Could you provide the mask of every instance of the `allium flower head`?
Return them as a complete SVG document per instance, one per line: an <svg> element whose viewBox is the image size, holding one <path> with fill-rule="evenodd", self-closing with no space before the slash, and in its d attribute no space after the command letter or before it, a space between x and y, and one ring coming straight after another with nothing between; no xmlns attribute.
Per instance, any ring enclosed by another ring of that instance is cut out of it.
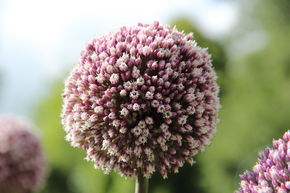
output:
<svg viewBox="0 0 290 193"><path fill-rule="evenodd" d="M236 193L289 193L290 191L290 129L284 135L282 139L276 140L273 141L273 148L267 148L259 154L259 158L257 164L253 167L253 171L246 171L241 177L241 181L240 188Z"/></svg>
<svg viewBox="0 0 290 193"><path fill-rule="evenodd" d="M0 187L1 193L25 193L33 191L37 189L41 186L46 173L46 166L39 139L32 131L30 125L23 121L11 116L1 116L0 119Z"/></svg>
<svg viewBox="0 0 290 193"><path fill-rule="evenodd" d="M193 156L209 144L217 122L217 112L219 108L218 87L216 83L216 75L212 68L211 59L206 49L198 47L191 34L186 35L168 26L161 26L157 21L150 25L142 24L131 27L123 27L117 31L106 36L94 39L81 54L81 58L66 81L63 97L63 110L62 115L64 128L67 133L67 138L73 146L81 147L87 151L87 159L94 162L96 167L108 172L113 168L125 176L135 176L139 174L149 177L157 170L164 178L171 171L177 171L185 162L194 163Z"/></svg>

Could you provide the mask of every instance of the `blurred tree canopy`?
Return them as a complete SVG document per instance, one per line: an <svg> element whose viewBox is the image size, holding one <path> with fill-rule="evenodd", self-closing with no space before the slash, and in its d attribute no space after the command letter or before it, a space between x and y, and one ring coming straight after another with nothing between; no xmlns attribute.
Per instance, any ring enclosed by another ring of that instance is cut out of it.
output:
<svg viewBox="0 0 290 193"><path fill-rule="evenodd" d="M290 46L288 39L290 35L290 14L289 10L290 4L289 0L259 0L253 1L239 1L242 14L238 26L225 41L217 41L206 38L191 21L186 18L177 18L170 23L186 33L193 32L196 40L201 47L207 47L212 55L213 63L219 77L219 83L221 87L221 98L222 108L220 112L220 123L215 137L212 143L204 152L197 156L197 163L192 168L188 165L182 168L178 174L170 175L168 180L162 180L159 175L154 175L150 183L150 193L191 193L195 192L202 193L231 193L238 187L240 179L239 174L253 166L257 159L257 153L267 145L271 144L272 138L278 138L289 128L290 122L288 118L290 111L290 58L289 54ZM58 80L49 90L46 97L42 99L36 109L36 121L43 134L44 147L51 169L47 185L41 193L124 193L133 192L134 186L134 179L126 180L115 173L106 176L99 170L94 169L92 163L84 161L85 152L79 149L72 148L64 139L65 134L60 123L61 99L61 94L63 86L63 80ZM253 39L248 40L248 45L244 42L253 33L259 34ZM257 50L245 52L255 46L259 46Z"/></svg>

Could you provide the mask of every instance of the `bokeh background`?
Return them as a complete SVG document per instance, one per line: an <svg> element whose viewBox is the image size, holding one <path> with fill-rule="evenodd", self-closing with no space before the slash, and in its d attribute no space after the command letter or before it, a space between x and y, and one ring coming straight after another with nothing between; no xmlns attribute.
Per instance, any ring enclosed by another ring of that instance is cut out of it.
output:
<svg viewBox="0 0 290 193"><path fill-rule="evenodd" d="M219 76L221 102L223 107L220 112L220 125L211 145L202 153L197 156L197 163L192 167L185 165L178 174L170 175L166 181L156 174L150 182L150 193L231 193L239 186L239 174L253 166L257 159L257 153L272 142L272 138L279 138L290 126L290 0L284 0L187 0L149 0L145 1L123 0L75 0L0 0L0 113L12 113L26 117L35 123L42 137L44 149L49 163L50 172L46 185L39 193L128 193L134 190L134 179L124 179L114 173L105 176L100 170L95 170L91 164L83 160L85 154L82 150L71 148L65 140L59 116L61 108L61 94L63 87L63 81L78 58L81 50L93 37L103 35L124 25L133 25L139 22L150 23L157 20L164 24L176 25L178 29L194 33L196 39L201 46L208 48L212 55L215 68Z"/></svg>

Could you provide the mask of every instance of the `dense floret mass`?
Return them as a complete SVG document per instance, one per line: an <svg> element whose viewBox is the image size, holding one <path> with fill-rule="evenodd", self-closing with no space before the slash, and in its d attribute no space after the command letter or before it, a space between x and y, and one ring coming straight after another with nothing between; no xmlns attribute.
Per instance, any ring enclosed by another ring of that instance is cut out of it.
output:
<svg viewBox="0 0 290 193"><path fill-rule="evenodd" d="M1 116L0 119L0 187L1 193L25 193L29 192L34 191L39 188L42 184L46 173L46 163L43 155L42 150L39 139L34 133L31 129L30 125L22 120L11 116Z"/></svg>
<svg viewBox="0 0 290 193"><path fill-rule="evenodd" d="M241 180L240 189L236 193L290 193L290 129L284 135L282 139L276 140L273 141L273 148L267 148L259 154L259 158L257 164L253 167L253 171L247 171L241 176Z"/></svg>
<svg viewBox="0 0 290 193"><path fill-rule="evenodd" d="M157 170L164 178L171 171L177 171L185 162L194 163L193 156L210 143L212 135L216 129L217 117L217 112L219 108L218 87L216 83L216 75L212 67L211 59L206 49L198 47L191 34L186 35L168 26L161 26L157 21L150 25L145 24L129 27L123 27L115 32L93 40L81 54L81 58L66 81L63 96L63 106L62 117L67 139L74 146L81 147L87 151L87 159L93 161L96 167L108 172L113 168L125 176L135 176L139 174L149 177Z"/></svg>

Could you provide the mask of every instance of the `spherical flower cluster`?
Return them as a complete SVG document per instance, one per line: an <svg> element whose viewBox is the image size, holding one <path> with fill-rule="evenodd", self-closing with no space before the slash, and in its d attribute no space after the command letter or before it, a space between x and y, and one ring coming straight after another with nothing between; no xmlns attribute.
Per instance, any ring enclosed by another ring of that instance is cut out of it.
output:
<svg viewBox="0 0 290 193"><path fill-rule="evenodd" d="M33 191L39 188L42 183L46 173L46 166L39 139L32 131L30 125L22 120L11 116L1 116L0 119L0 187L1 193L24 193Z"/></svg>
<svg viewBox="0 0 290 193"><path fill-rule="evenodd" d="M257 164L253 168L253 172L246 171L241 177L241 187L236 193L290 193L290 129L284 135L282 139L276 140L273 141L273 148L266 148L265 151L259 154L259 158Z"/></svg>
<svg viewBox="0 0 290 193"><path fill-rule="evenodd" d="M63 95L63 108L62 117L67 139L74 146L81 147L87 151L87 159L93 161L96 167L108 172L114 169L125 176L143 175L149 178L156 170L165 178L170 171L176 171L187 162L194 163L193 157L209 143L216 128L217 118L217 112L219 108L218 87L216 83L216 75L212 67L211 59L206 49L198 47L191 34L186 35L168 26L161 26L157 21L150 25L142 24L131 27L123 27L117 31L106 36L94 39L81 54L81 59L71 73L65 84L65 89Z"/></svg>

